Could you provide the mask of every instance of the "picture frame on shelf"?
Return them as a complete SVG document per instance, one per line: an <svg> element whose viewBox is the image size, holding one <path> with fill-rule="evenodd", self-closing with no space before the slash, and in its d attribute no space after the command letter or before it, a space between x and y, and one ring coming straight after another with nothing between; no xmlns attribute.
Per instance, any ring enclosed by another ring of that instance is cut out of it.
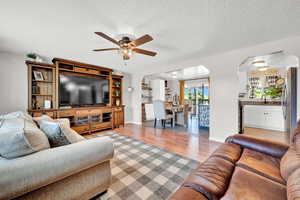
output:
<svg viewBox="0 0 300 200"><path fill-rule="evenodd" d="M33 71L34 75L34 79L38 81L43 81L44 80L43 73L39 71Z"/></svg>
<svg viewBox="0 0 300 200"><path fill-rule="evenodd" d="M51 100L44 100L44 108L47 109L51 109Z"/></svg>

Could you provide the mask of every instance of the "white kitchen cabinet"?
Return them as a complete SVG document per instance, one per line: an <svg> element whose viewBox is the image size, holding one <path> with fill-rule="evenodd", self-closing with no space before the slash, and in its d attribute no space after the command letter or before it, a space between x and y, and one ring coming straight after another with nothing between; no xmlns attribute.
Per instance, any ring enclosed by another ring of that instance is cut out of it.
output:
<svg viewBox="0 0 300 200"><path fill-rule="evenodd" d="M284 119L283 115L282 106L274 106L254 105L248 105L244 106L244 126L246 127L261 128L265 129L281 131L285 131L284 124Z"/></svg>

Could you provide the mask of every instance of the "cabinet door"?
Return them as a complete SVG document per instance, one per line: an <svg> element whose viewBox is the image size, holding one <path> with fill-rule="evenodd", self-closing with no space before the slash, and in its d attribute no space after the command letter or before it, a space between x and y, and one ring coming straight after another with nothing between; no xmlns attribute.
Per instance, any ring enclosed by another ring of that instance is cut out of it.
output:
<svg viewBox="0 0 300 200"><path fill-rule="evenodd" d="M282 109L280 106L274 106L274 108L266 110L265 115L266 117L265 126L267 129L279 131L285 131L284 125L284 121Z"/></svg>
<svg viewBox="0 0 300 200"><path fill-rule="evenodd" d="M115 111L114 114L114 127L120 127L118 126L123 125L124 121L123 111Z"/></svg>
<svg viewBox="0 0 300 200"><path fill-rule="evenodd" d="M262 128L264 127L265 120L265 116L264 111L262 108L263 107L255 106L245 106L244 111L244 125L245 127Z"/></svg>
<svg viewBox="0 0 300 200"><path fill-rule="evenodd" d="M124 123L124 112L122 111L120 112L119 113L119 125L123 125Z"/></svg>

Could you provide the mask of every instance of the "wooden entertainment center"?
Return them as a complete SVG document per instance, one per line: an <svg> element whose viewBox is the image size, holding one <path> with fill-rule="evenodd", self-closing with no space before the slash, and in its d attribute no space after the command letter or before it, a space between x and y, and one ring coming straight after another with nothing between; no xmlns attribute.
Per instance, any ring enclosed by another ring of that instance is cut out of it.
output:
<svg viewBox="0 0 300 200"><path fill-rule="evenodd" d="M71 128L81 134L89 133L106 129L111 129L124 125L124 106L122 103L122 76L112 74L113 69L83 63L59 58L53 58L53 64L40 63L40 62L25 61L28 67L28 113L35 117L43 115L48 115L54 118L68 118L71 124ZM60 81L59 76L66 73L67 74L73 74L77 76L100 78L108 80L109 85L108 89L109 95L109 103L101 106L95 105L89 105L81 107L71 106L60 106L59 93Z"/></svg>

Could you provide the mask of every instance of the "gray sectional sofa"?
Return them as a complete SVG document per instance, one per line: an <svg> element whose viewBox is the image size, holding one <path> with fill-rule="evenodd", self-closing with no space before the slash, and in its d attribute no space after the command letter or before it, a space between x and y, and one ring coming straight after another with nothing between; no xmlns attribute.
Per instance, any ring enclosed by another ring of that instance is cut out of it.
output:
<svg viewBox="0 0 300 200"><path fill-rule="evenodd" d="M82 141L71 144L54 148L45 149L28 155L10 159L0 157L0 200L15 199L35 199L48 200L85 199L89 199L107 190L110 184L111 179L110 160L113 156L114 149L112 140L106 136Z"/></svg>

